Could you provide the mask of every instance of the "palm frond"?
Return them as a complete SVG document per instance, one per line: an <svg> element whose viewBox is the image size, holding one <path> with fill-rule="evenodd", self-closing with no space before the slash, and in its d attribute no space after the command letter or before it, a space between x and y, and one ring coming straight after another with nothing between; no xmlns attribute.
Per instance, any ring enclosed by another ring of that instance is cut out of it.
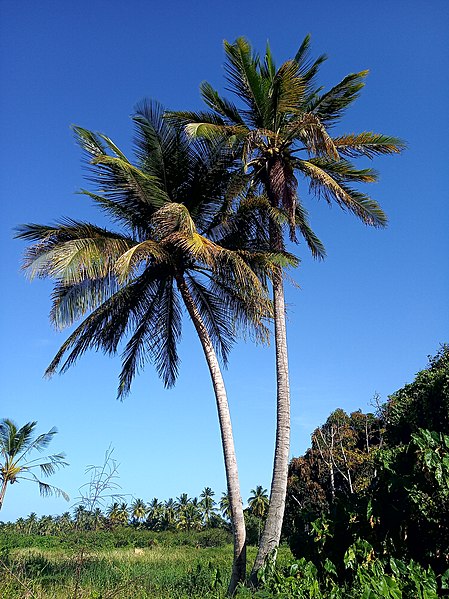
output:
<svg viewBox="0 0 449 599"><path fill-rule="evenodd" d="M203 82L200 86L201 95L207 106L216 112L221 116L226 119L226 125L238 125L246 129L245 121L242 118L236 105L226 99L221 97L215 89L207 82Z"/></svg>
<svg viewBox="0 0 449 599"><path fill-rule="evenodd" d="M61 489L55 486L49 484L42 481L32 472L29 472L30 477L23 476L17 477L23 480L28 480L34 482L38 484L41 496L45 497L50 496L63 497L67 501L71 500L70 499L69 495Z"/></svg>
<svg viewBox="0 0 449 599"><path fill-rule="evenodd" d="M406 146L405 142L395 137L378 134L371 132L364 132L357 134L349 134L333 138L333 143L341 154L352 157L363 156L372 158L376 155L400 153Z"/></svg>
<svg viewBox="0 0 449 599"><path fill-rule="evenodd" d="M298 65L299 76L306 85L306 90L307 96L314 92L314 79L318 71L321 64L327 59L327 55L323 54L313 61L310 57L310 45L311 37L309 33L304 39L299 49L294 58L294 60Z"/></svg>
<svg viewBox="0 0 449 599"><path fill-rule="evenodd" d="M326 257L326 251L324 245L316 235L309 225L307 212L301 202L297 202L295 212L295 223L300 231L303 238L306 242L314 258L321 260Z"/></svg>
<svg viewBox="0 0 449 599"><path fill-rule="evenodd" d="M315 114L311 113L305 113L297 119L292 120L285 129L284 136L284 143L292 142L298 138L302 141L310 154L317 156L325 155L334 160L339 160L340 158L338 151L332 139L327 132L323 124Z"/></svg>
<svg viewBox="0 0 449 599"><path fill-rule="evenodd" d="M244 112L250 124L257 128L265 127L266 105L267 100L263 80L258 71L259 59L258 55L253 52L249 42L240 36L232 45L225 40L224 45L226 57L225 68L226 76L229 86L228 90L234 93L248 106L249 110Z"/></svg>
<svg viewBox="0 0 449 599"><path fill-rule="evenodd" d="M350 188L341 182L338 182L324 170L317 165L309 161L298 161L299 168L309 177L311 190L323 198L330 204L333 200L342 208L346 208L352 212L362 220L366 224L377 227L385 227L387 222L387 217L376 202L364 194Z"/></svg>
<svg viewBox="0 0 449 599"><path fill-rule="evenodd" d="M133 191L142 203L150 205L153 209L160 207L170 199L158 183L158 178L147 174L126 160L118 157L110 156L105 154L94 158L91 163L96 166L107 167L109 174L114 174L117 172L123 177L120 185L115 176L113 180L115 190L122 188L123 191Z"/></svg>
<svg viewBox="0 0 449 599"><path fill-rule="evenodd" d="M235 339L235 333L233 321L233 316L226 302L218 296L214 294L191 273L186 273L186 284L198 310L211 340L218 355L222 358L224 363L227 364L228 355Z"/></svg>
<svg viewBox="0 0 449 599"><path fill-rule="evenodd" d="M147 269L135 280L119 289L99 305L75 330L62 345L45 372L46 376L52 376L59 367L61 372L65 372L79 357L89 349L102 350L107 353L114 354L120 341L134 322L138 322L139 317L151 301L157 290L155 282L161 276L161 272L156 266L151 269ZM61 367L61 362L68 352L67 357Z"/></svg>
<svg viewBox="0 0 449 599"><path fill-rule="evenodd" d="M117 275L119 283L125 283L129 278L134 276L135 271L142 262L145 263L153 262L158 263L164 262L169 262L169 255L159 243L149 239L137 244L121 255L114 265L114 270Z"/></svg>
<svg viewBox="0 0 449 599"><path fill-rule="evenodd" d="M378 172L371 168L361 169L357 168L347 160L330 160L326 157L310 158L309 162L317 166L321 169L325 171L330 175L338 182L357 182L370 183L378 181Z"/></svg>
<svg viewBox="0 0 449 599"><path fill-rule="evenodd" d="M358 98L360 91L365 85L364 80L368 73L367 69L358 73L350 74L344 78L341 82L322 95L318 95L312 99L306 111L311 112L317 116L323 124L331 125L340 119L347 107Z"/></svg>
<svg viewBox="0 0 449 599"><path fill-rule="evenodd" d="M116 259L130 247L130 239L88 223L67 220L53 226L45 226L32 224L21 226L16 237L39 241L27 249L24 256L23 268L31 279L35 277L53 277L63 284L76 284L87 278L100 278L108 276Z"/></svg>

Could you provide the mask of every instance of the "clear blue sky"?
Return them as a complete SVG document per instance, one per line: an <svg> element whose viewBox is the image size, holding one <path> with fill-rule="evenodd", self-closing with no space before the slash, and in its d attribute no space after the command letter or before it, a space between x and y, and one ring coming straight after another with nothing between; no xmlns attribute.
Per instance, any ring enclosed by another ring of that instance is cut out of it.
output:
<svg viewBox="0 0 449 599"><path fill-rule="evenodd" d="M37 419L39 432L58 426L52 450L66 452L70 467L51 479L76 498L87 465L101 463L108 445L114 446L123 492L143 499L176 497L183 491L194 497L208 484L219 494L226 488L214 397L198 341L186 320L181 351L183 361L177 388L166 392L150 365L135 381L131 396L123 403L115 401L119 360L89 353L69 373L45 381L41 375L67 334L53 331L48 320L51 285L44 281L28 282L19 270L24 244L12 238L15 225L26 222L48 223L64 216L100 220L76 189L86 185L79 152L68 126L73 123L108 134L123 150L130 150L132 129L129 117L136 102L150 96L175 109L201 107L198 85L204 79L224 89L222 42L244 35L262 52L268 38L278 63L292 56L306 33L311 32L315 56L324 52L330 56L321 73L322 85L333 85L350 72L370 68L367 87L335 132L371 130L405 138L409 149L400 156L375 159L373 166L381 172L380 184L368 188L390 217L388 230L369 230L352 217L300 193L310 213L312 225L327 247L328 257L324 263L313 263L303 245L296 248L303 262L294 275L301 288L288 288L289 336L292 395L292 455L300 455L308 445L310 433L335 408L367 410L375 391L384 399L414 376L448 336L449 268L447 161L449 74L449 3L445 0L424 3L416 0L318 1L228 1L224 3L80 0L76 2L1 0L0 5L1 103L2 292L1 299L2 336L0 417L10 417L20 424ZM233 418L243 498L259 483L269 488L274 441L275 395L273 349L239 343L233 351L226 379ZM1 517L4 521L31 513L60 513L68 507L63 500L39 499L37 488L24 483L9 488Z"/></svg>

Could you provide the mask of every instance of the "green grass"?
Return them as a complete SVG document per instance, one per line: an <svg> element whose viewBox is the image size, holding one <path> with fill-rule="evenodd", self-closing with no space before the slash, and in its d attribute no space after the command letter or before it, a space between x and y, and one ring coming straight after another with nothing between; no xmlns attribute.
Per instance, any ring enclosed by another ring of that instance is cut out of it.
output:
<svg viewBox="0 0 449 599"><path fill-rule="evenodd" d="M229 579L232 560L232 545L202 548L184 545L173 547L161 546L96 550L59 548L16 548L4 551L0 567L0 598L5 599L186 599L212 598L219 599L225 596L226 586ZM285 562L292 558L288 548L280 548L279 561ZM248 547L248 568L252 565L257 550L253 547Z"/></svg>

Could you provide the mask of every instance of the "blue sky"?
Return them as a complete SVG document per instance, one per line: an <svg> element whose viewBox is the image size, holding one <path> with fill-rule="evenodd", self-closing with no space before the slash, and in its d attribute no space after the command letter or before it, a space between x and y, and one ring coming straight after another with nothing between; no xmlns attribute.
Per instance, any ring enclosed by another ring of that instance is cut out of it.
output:
<svg viewBox="0 0 449 599"><path fill-rule="evenodd" d="M427 357L448 339L449 257L447 167L449 72L449 3L442 1L288 1L229 1L221 5L199 0L195 2L110 1L44 2L2 0L0 4L0 98L3 289L1 296L2 341L0 417L10 417L19 424L37 419L39 433L56 425L59 430L51 449L66 452L70 466L51 480L72 496L69 506L61 499L40 499L36 488L24 483L8 489L1 517L4 521L31 513L60 513L72 505L85 478L85 466L101 463L107 447L114 446L123 493L144 499L176 497L183 491L194 497L208 484L219 494L225 489L224 469L212 388L198 342L187 319L184 324L181 373L175 390L165 391L150 364L135 381L131 395L123 404L115 400L120 361L89 352L69 373L45 381L41 375L68 333L55 333L48 320L51 286L47 281L28 282L19 270L24 243L13 239L13 227L24 222L49 223L63 216L102 221L76 189L86 185L79 152L69 128L72 123L106 134L130 154L133 106L144 97L156 98L171 109L201 108L198 86L203 79L224 90L222 42L244 35L262 52L268 38L278 64L295 53L305 34L311 32L313 53L330 55L321 72L321 83L328 88L349 73L370 68L366 88L334 132L372 130L405 138L409 148L400 156L377 158L372 165L381 172L380 183L367 189L389 215L389 228L380 231L367 229L353 217L301 193L313 227L326 246L328 257L322 264L312 261L303 245L295 248L303 263L292 275L301 287L287 289L292 402L292 457L306 449L311 431L336 407L367 410L376 391L384 400L426 365ZM269 488L274 444L275 392L273 350L241 342L235 348L225 375L232 412L243 498L259 483Z"/></svg>

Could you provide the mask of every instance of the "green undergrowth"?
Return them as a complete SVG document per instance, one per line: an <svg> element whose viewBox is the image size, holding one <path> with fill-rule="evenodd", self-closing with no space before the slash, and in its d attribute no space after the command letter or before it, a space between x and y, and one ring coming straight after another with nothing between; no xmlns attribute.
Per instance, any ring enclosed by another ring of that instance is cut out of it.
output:
<svg viewBox="0 0 449 599"><path fill-rule="evenodd" d="M226 588L230 577L233 549L231 544L218 547L201 547L190 544L166 546L161 544L144 547L132 547L108 549L90 549L85 546L77 549L66 546L3 548L0 558L0 598L5 599L21 599L25 597L36 599L186 599L212 598L219 599L226 597ZM282 547L278 558L286 565L292 557L288 547ZM253 563L257 548L248 547L248 568Z"/></svg>

